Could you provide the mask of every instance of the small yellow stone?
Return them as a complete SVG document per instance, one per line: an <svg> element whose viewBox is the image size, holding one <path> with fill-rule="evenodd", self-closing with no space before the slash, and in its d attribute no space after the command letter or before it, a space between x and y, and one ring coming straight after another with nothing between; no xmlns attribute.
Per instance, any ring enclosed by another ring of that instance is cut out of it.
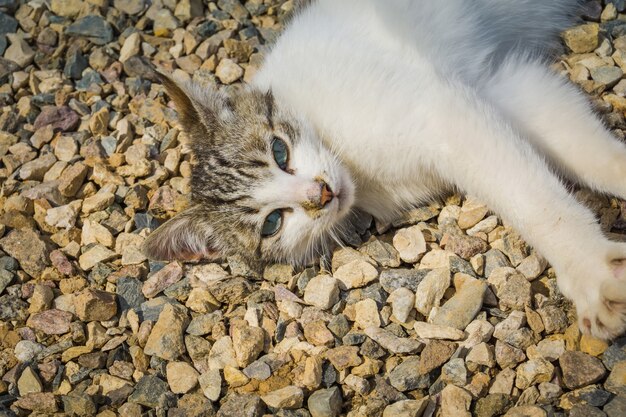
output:
<svg viewBox="0 0 626 417"><path fill-rule="evenodd" d="M604 341L585 334L581 336L580 343L580 350L583 352L596 357L602 354L608 348L608 344Z"/></svg>
<svg viewBox="0 0 626 417"><path fill-rule="evenodd" d="M573 323L573 324L569 326L566 330L564 334L564 338L566 343L566 349L570 351L574 351L579 350L581 334L577 323Z"/></svg>
<svg viewBox="0 0 626 417"><path fill-rule="evenodd" d="M57 395L65 395L72 391L73 388L67 379L63 379L63 380L59 386L59 387L55 393Z"/></svg>
<svg viewBox="0 0 626 417"><path fill-rule="evenodd" d="M248 383L249 379L244 373L239 370L235 368L227 365L224 369L224 377L226 381L231 388L236 388L244 385Z"/></svg>
<svg viewBox="0 0 626 417"><path fill-rule="evenodd" d="M84 354L89 353L93 351L93 346L75 346L65 350L62 355L62 362L68 362Z"/></svg>

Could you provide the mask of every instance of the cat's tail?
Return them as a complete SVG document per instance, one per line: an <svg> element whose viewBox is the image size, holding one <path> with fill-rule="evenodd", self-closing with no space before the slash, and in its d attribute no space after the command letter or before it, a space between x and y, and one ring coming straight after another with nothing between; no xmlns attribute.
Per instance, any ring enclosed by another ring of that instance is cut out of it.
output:
<svg viewBox="0 0 626 417"><path fill-rule="evenodd" d="M478 0L473 3L482 21L481 27L485 29L479 35L496 47L492 57L493 63L503 62L506 57L512 53L545 53L558 44L558 36L561 31L574 24L582 12L583 0Z"/></svg>

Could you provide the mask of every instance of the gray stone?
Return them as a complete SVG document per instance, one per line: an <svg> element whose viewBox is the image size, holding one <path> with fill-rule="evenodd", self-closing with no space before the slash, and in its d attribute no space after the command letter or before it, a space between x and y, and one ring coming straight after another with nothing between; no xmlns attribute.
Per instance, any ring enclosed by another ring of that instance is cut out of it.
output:
<svg viewBox="0 0 626 417"><path fill-rule="evenodd" d="M79 19L65 29L66 35L73 36L85 37L93 43L97 45L103 45L113 41L113 31L109 23L105 19L100 16L94 15L90 15Z"/></svg>
<svg viewBox="0 0 626 417"><path fill-rule="evenodd" d="M573 389L592 384L602 379L606 374L606 370L600 360L582 352L572 351L567 351L559 357L559 363L563 372L563 379L565 384L568 388Z"/></svg>
<svg viewBox="0 0 626 417"><path fill-rule="evenodd" d="M122 277L118 279L116 292L119 305L121 311L129 309L140 309L142 304L147 300L142 293L142 282L136 278L130 277Z"/></svg>
<svg viewBox="0 0 626 417"><path fill-rule="evenodd" d="M400 364L395 367L389 374L389 381L391 385L399 391L403 392L418 389L426 389L430 384L430 378L428 374L419 374L420 357L412 356L406 359Z"/></svg>
<svg viewBox="0 0 626 417"><path fill-rule="evenodd" d="M343 400L339 388L333 386L332 388L319 390L312 393L308 400L307 405L312 417L336 417L340 414Z"/></svg>
<svg viewBox="0 0 626 417"><path fill-rule="evenodd" d="M136 403L151 408L155 408L163 404L165 394L168 392L168 384L164 381L156 376L150 375L145 375L138 381L133 393L128 397L129 402Z"/></svg>
<svg viewBox="0 0 626 417"><path fill-rule="evenodd" d="M590 72L593 79L595 81L605 85L610 88L611 87L618 83L618 81L622 78L624 74L622 70L618 67L614 66L603 66L605 67L592 68Z"/></svg>
<svg viewBox="0 0 626 417"><path fill-rule="evenodd" d="M414 292L416 291L419 284L430 271L427 269L416 270L418 269L385 269L380 273L379 280L380 284L387 293L391 293L395 290L402 287L407 288Z"/></svg>
<svg viewBox="0 0 626 417"><path fill-rule="evenodd" d="M17 20L13 17L5 13L0 12L0 35L6 35L4 34L15 33L17 30L18 24Z"/></svg>
<svg viewBox="0 0 626 417"><path fill-rule="evenodd" d="M262 417L266 410L265 406L258 395L252 394L231 394L226 399L217 414L217 417Z"/></svg>
<svg viewBox="0 0 626 417"><path fill-rule="evenodd" d="M603 410L607 415L609 417L623 417L626 413L626 396L616 396L605 406L604 406Z"/></svg>
<svg viewBox="0 0 626 417"><path fill-rule="evenodd" d="M64 68L64 75L69 78L76 80L81 79L83 71L88 67L88 61L79 50L74 50L67 58Z"/></svg>

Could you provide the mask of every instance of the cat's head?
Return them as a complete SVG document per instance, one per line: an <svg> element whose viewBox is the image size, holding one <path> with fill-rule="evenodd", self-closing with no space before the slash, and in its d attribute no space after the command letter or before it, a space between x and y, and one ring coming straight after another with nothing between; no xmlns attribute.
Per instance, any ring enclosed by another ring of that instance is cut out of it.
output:
<svg viewBox="0 0 626 417"><path fill-rule="evenodd" d="M212 87L202 87L191 82L178 84L164 76L159 76L178 111L180 123L189 137L193 156L191 185L193 206L168 221L151 233L144 243L144 251L149 258L159 260L181 260L214 259L235 255L252 260L303 263L311 261L320 247L330 239L350 211L354 201L354 187L350 175L324 145L310 124L292 114L269 93L246 87L227 93Z"/></svg>

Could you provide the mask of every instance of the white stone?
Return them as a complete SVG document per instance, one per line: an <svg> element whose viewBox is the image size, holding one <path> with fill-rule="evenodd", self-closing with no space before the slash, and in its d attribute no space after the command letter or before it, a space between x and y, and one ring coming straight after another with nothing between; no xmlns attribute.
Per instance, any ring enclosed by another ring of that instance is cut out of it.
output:
<svg viewBox="0 0 626 417"><path fill-rule="evenodd" d="M139 54L140 50L141 40L141 36L139 32L135 32L128 36L125 41L120 51L119 61L123 63L124 62L133 56Z"/></svg>
<svg viewBox="0 0 626 417"><path fill-rule="evenodd" d="M346 289L359 288L365 286L376 279L378 276L378 270L369 263L362 260L355 260L338 268L332 276L337 279L343 284L342 289Z"/></svg>
<svg viewBox="0 0 626 417"><path fill-rule="evenodd" d="M409 288L401 287L392 292L387 299L387 302L391 304L394 317L401 322L406 323L409 319L410 314L414 307L415 303L415 294Z"/></svg>
<svg viewBox="0 0 626 417"><path fill-rule="evenodd" d="M431 309L435 306L439 306L442 298L446 290L450 285L451 279L450 269L440 268L439 269L435 269L428 273L418 286L416 293L415 304L416 309L425 316L429 315Z"/></svg>
<svg viewBox="0 0 626 417"><path fill-rule="evenodd" d="M404 262L411 263L417 262L427 250L426 242L423 234L419 226L412 226L408 228L398 230L393 238L393 245L399 253L400 257Z"/></svg>
<svg viewBox="0 0 626 417"><path fill-rule="evenodd" d="M361 301L360 301L355 304L355 325L362 329L365 329L371 327L380 327L381 323L380 317L377 306L376 302L372 299L366 299Z"/></svg>
<svg viewBox="0 0 626 417"><path fill-rule="evenodd" d="M319 308L325 310L330 308L339 301L339 287L338 280L328 275L320 275L311 279L307 285L304 292L304 301L308 304Z"/></svg>
<svg viewBox="0 0 626 417"><path fill-rule="evenodd" d="M437 325L425 322L414 322L414 328L418 337L428 339L458 340L463 340L465 332L452 327Z"/></svg>

